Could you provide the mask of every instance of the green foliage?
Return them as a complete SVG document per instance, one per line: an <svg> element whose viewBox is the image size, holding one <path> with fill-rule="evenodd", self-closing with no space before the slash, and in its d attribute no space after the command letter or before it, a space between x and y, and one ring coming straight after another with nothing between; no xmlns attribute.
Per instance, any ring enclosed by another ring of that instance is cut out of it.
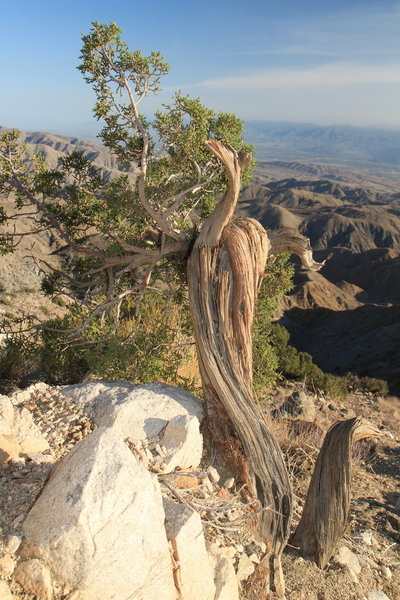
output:
<svg viewBox="0 0 400 600"><path fill-rule="evenodd" d="M109 314L107 318L93 320L86 330L84 339L72 342L67 331L81 323L87 314L83 314L83 308L78 305L71 306L66 317L48 322L47 327L42 333L41 361L47 380L53 383L71 383L79 381L88 372L97 377L109 379L121 379L137 383L143 383L160 380L178 382L177 372L186 352L182 332L185 328L187 315L182 307L177 307L168 297L159 295L148 295L143 300L137 315L137 308L133 302L124 307L124 311L119 329L115 330L114 314Z"/></svg>
<svg viewBox="0 0 400 600"><path fill-rule="evenodd" d="M262 396L266 390L279 376L278 371L279 363L275 346L271 320L277 308L278 298L288 292L293 286L292 281L294 270L293 264L289 263L289 254L281 253L273 260L269 260L266 267L265 276L259 293L252 333L253 339L253 362L254 388L258 396Z"/></svg>
<svg viewBox="0 0 400 600"><path fill-rule="evenodd" d="M39 362L37 345L33 337L26 334L31 324L31 319L28 317L18 317L10 313L4 313L0 323L0 329L5 336L0 349L0 379L2 379L19 383L26 374L36 369Z"/></svg>
<svg viewBox="0 0 400 600"><path fill-rule="evenodd" d="M214 138L222 140L234 149L252 151L243 141L243 122L234 115L226 113L216 113L203 105L200 100L177 93L171 103L160 108L151 121L143 116L140 106L146 97L159 91L163 77L169 72L169 66L159 52L152 52L145 57L140 50L130 51L121 37L121 30L115 23L105 24L93 23L89 33L84 35L79 68L86 82L92 86L96 95L94 116L104 124L100 137L107 148L117 157L124 172L113 178L94 167L91 161L78 151L60 159L56 168L49 168L42 157L31 153L21 141L18 130L8 131L0 137L0 192L16 194L18 207L32 205L41 217L41 225L49 227L61 243L68 246L74 254L73 276L48 276L42 287L49 294L66 291L74 293L81 298L89 293L100 297L106 293L118 303L119 294L145 280L149 285L151 276L164 261L185 260L192 239L196 234L199 216L202 220L211 213L219 196L226 188L226 175L220 163L206 147L205 141ZM182 245L180 250L163 258L164 249L171 240ZM7 238L0 240L0 251L11 250L11 240ZM254 162L247 169L243 179L248 181ZM0 211L0 221L6 217Z"/></svg>
<svg viewBox="0 0 400 600"><path fill-rule="evenodd" d="M354 389L363 391L382 396L389 395L389 390L388 383L384 380L367 376L362 377L352 374L348 374L346 378L349 389Z"/></svg>
<svg viewBox="0 0 400 600"><path fill-rule="evenodd" d="M72 328L77 334L81 323L85 322L84 338L56 331L44 330L42 338L42 362L57 382L76 381L88 371L103 377L122 377L132 381L148 381L157 378L171 379L176 376L177 366L184 355L176 344L176 331L189 329L185 310L178 311L181 320L171 327L171 306L176 302L184 302L186 283L182 273L191 245L197 234L199 221L207 217L226 188L227 176L219 161L206 146L206 140L218 139L234 150L253 152L243 141L243 122L234 115L207 109L200 100L177 93L169 104L162 105L151 121L143 116L141 106L147 96L157 93L170 67L158 51L145 56L140 50L131 51L121 37L121 30L115 23L101 24L94 22L89 33L83 36L79 70L97 95L93 115L104 124L99 138L116 157L122 170L121 175L112 178L94 167L88 158L76 151L59 160L56 168L48 168L42 157L31 153L20 141L18 131L7 132L0 139L0 193L16 193L18 207L33 206L40 216L42 225L50 228L60 243L69 247L74 260L68 273L51 273L43 280L42 289L53 297L64 291L77 299L65 318L49 324L55 329ZM271 299L287 288L286 266L277 259L264 280L265 296L262 304L265 315L274 309ZM249 180L254 164L253 159L243 176L243 183ZM150 290L164 295L151 298L146 294ZM141 313L137 313L137 301L146 293L141 304ZM268 363L268 351L259 354ZM169 266L172 261L178 265L174 270ZM171 305L171 292L176 297Z"/></svg>
<svg viewBox="0 0 400 600"><path fill-rule="evenodd" d="M307 385L324 391L333 397L342 398L346 397L348 391L346 379L323 372L318 366L313 363L312 356L307 353L299 351L288 343L290 336L288 331L283 327L279 325L274 325L271 332L272 344L276 352L278 360L278 368L284 378L291 379L300 379Z"/></svg>

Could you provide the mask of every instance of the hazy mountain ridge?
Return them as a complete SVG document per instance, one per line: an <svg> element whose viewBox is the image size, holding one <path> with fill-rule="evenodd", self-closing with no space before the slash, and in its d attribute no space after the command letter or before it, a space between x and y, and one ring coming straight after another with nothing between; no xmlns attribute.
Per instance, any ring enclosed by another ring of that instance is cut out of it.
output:
<svg viewBox="0 0 400 600"><path fill-rule="evenodd" d="M320 162L330 161L340 164L350 164L359 166L363 164L380 165L395 168L400 171L400 131L369 127L358 127L347 125L317 126L316 125L285 122L250 121L246 123L246 137L248 142L255 145L259 160L275 158L313 160L316 156Z"/></svg>
<svg viewBox="0 0 400 600"><path fill-rule="evenodd" d="M75 151L80 152L92 160L94 165L108 175L116 175L121 172L116 159L102 144L73 137L69 137L43 132L21 132L21 141L26 142L29 150L38 152L43 155L47 163L50 167L55 168L57 164L58 159L66 154L69 154ZM0 126L0 134L8 129Z"/></svg>

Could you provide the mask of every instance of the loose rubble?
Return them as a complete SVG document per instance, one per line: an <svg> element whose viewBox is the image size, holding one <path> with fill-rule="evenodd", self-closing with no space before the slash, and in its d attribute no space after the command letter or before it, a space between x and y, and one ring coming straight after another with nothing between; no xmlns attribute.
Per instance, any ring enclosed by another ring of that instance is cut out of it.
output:
<svg viewBox="0 0 400 600"><path fill-rule="evenodd" d="M248 585L267 552L265 543L255 537L251 518L256 506L246 501L235 479L220 466L217 457L201 462L203 446L199 426L202 416L202 403L182 390L163 384L136 386L122 382L90 382L79 386L51 387L42 383L0 398L0 517L0 598L6 600L41 598L45 600L123 600L133 596L139 600L175 600L180 592L182 600L247 600ZM392 590L400 589L398 553L374 532L367 528L355 530L343 540L324 577L330 578L330 595L320 595L317 599L398 600ZM310 581L318 575L316 566L289 549L284 558L288 600L317 600L296 578L296 573ZM316 410L331 411L323 399L316 403ZM7 443L15 443L12 453L7 451ZM400 493L393 501L394 511L400 499ZM302 499L297 497L297 510L301 509ZM152 532L149 539L143 537L146 531ZM340 585L344 595L334 589Z"/></svg>

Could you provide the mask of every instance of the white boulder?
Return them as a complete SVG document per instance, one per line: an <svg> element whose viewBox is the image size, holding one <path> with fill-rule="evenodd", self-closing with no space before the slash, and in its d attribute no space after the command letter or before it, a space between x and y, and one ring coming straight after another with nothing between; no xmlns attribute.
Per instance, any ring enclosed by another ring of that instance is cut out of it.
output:
<svg viewBox="0 0 400 600"><path fill-rule="evenodd" d="M181 388L161 383L156 383L141 385L136 385L121 381L110 382L102 381L93 381L81 384L66 386L62 389L62 394L80 402L90 414L97 426L113 427L115 433L124 439L129 438L140 440L148 438L153 439L157 438L170 420L181 415L188 415L196 417L200 422L203 415L203 406L201 401Z"/></svg>
<svg viewBox="0 0 400 600"><path fill-rule="evenodd" d="M39 559L50 568L52 574L62 585L65 593L75 600L127 600L133 598L137 600L152 600L159 598L175 600L177 595L173 580L169 548L163 525L164 517L161 494L156 477L149 473L110 428L99 428L74 447L57 465L43 491L24 522L25 538L20 550L22 557Z"/></svg>
<svg viewBox="0 0 400 600"><path fill-rule="evenodd" d="M14 435L21 447L23 453L40 453L50 449L50 447L46 439L42 434L40 430L34 422L32 415L26 408L22 408L22 409L15 411L15 416L12 431Z"/></svg>
<svg viewBox="0 0 400 600"><path fill-rule="evenodd" d="M14 421L14 408L11 401L9 397L0 394L0 434L11 435L11 429L13 425Z"/></svg>
<svg viewBox="0 0 400 600"><path fill-rule="evenodd" d="M15 580L29 593L42 600L52 600L53 596L53 591L50 570L35 558L19 563L15 571L14 576Z"/></svg>
<svg viewBox="0 0 400 600"><path fill-rule="evenodd" d="M200 424L203 414L202 402L181 388L161 383L137 385L119 381L115 382L95 381L64 387L62 393L80 403L95 425L102 427L111 427L118 437L129 442L145 465L157 472L170 473L176 468L185 469L199 467L202 455L202 437L200 433ZM154 454L153 457L147 447L141 447L141 443L154 443Z"/></svg>
<svg viewBox="0 0 400 600"><path fill-rule="evenodd" d="M0 580L0 599L3 600L13 600L12 596L11 591L8 585L5 581Z"/></svg>
<svg viewBox="0 0 400 600"><path fill-rule="evenodd" d="M207 548L214 571L214 582L216 589L214 600L239 600L239 588L234 567L232 563L216 544L208 543Z"/></svg>
<svg viewBox="0 0 400 600"><path fill-rule="evenodd" d="M183 600L214 600L216 591L214 580L214 574L206 547L200 516L187 505L179 504L167 498L164 498L165 526L168 538L171 542L174 550L174 557L177 562L178 569L175 570L175 579Z"/></svg>
<svg viewBox="0 0 400 600"><path fill-rule="evenodd" d="M163 472L166 473L172 472L176 468L186 469L195 468L200 464L202 456L203 446L199 420L195 416L187 415L179 415L171 419L168 423L161 438L160 443L165 450L165 456L163 459Z"/></svg>

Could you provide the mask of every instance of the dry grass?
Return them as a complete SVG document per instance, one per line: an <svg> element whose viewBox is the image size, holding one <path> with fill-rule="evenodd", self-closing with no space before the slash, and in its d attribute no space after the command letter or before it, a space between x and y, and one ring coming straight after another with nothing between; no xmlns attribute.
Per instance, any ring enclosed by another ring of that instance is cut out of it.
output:
<svg viewBox="0 0 400 600"><path fill-rule="evenodd" d="M274 434L283 453L290 476L294 494L301 499L305 497L308 486L323 439L324 435L323 429L314 423L302 420L293 420L285 418L273 419L268 417L268 427Z"/></svg>
<svg viewBox="0 0 400 600"><path fill-rule="evenodd" d="M382 416L382 423L385 427L400 428L400 398L395 396L386 396L388 397L378 399L379 409Z"/></svg>

